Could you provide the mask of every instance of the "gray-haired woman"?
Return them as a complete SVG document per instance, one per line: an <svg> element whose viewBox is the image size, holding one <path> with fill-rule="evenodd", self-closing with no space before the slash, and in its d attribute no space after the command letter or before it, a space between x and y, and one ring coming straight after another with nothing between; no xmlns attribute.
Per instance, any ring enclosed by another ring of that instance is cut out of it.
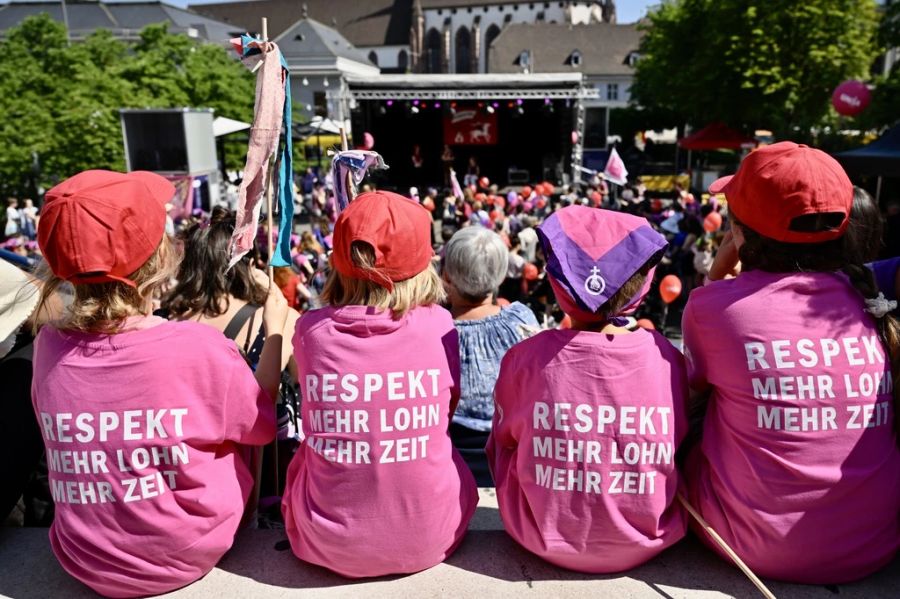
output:
<svg viewBox="0 0 900 599"><path fill-rule="evenodd" d="M493 392L501 361L508 349L524 338L528 327L538 328L537 320L529 308L517 302L503 308L496 303L496 291L506 275L508 264L508 250L499 235L481 226L471 226L458 231L445 245L442 264L442 274L448 293L450 308L459 337L461 373L461 396L450 427L451 438L475 476L479 486L493 486L484 451L491 428L494 411Z"/></svg>

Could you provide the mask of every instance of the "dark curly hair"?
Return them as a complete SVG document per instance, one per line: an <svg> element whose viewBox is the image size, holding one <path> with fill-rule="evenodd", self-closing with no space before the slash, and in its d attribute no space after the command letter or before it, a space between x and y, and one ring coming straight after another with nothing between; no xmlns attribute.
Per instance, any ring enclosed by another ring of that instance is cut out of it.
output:
<svg viewBox="0 0 900 599"><path fill-rule="evenodd" d="M231 297L257 305L264 305L268 291L254 280L250 270L252 253L247 255L230 269L227 268L230 255L229 249L235 223L235 213L217 206L213 211L208 224L195 224L180 234L179 238L183 245L183 259L179 266L176 285L163 303L171 317L182 317L188 314L202 314L208 317L219 316L229 309Z"/></svg>

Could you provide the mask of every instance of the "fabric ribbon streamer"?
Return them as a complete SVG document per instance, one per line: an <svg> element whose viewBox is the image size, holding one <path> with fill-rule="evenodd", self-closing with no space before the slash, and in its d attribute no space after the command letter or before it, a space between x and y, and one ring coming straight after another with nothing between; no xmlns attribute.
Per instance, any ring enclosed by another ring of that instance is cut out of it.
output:
<svg viewBox="0 0 900 599"><path fill-rule="evenodd" d="M270 158L278 149L282 126L286 133L279 160L276 184L280 218L278 240L275 253L269 260L273 266L290 266L290 238L293 215L291 112L290 80L286 62L277 45L245 34L230 41L242 59L252 59L246 62L263 61L257 77L253 125L250 130L248 151L238 198L235 230L232 238L230 267L237 263L253 246L268 177Z"/></svg>
<svg viewBox="0 0 900 599"><path fill-rule="evenodd" d="M389 167L377 152L364 150L349 150L336 152L332 162L332 172L337 215L350 204L350 191L347 187L347 172L351 174L354 185L359 185L364 178L369 168L380 169L388 169Z"/></svg>

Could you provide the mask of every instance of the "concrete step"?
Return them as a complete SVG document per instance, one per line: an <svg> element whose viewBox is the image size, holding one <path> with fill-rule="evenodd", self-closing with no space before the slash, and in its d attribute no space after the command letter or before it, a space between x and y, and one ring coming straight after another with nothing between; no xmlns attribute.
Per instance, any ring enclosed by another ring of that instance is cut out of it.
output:
<svg viewBox="0 0 900 599"><path fill-rule="evenodd" d="M677 599L681 598L760 597L755 588L738 570L717 557L691 536L643 566L620 575L604 576L586 575L556 568L523 550L503 532L493 489L482 489L478 510L463 544L446 563L413 575L350 582L326 570L300 562L291 553L283 531L247 530L240 533L233 549L207 577L168 596L184 599L213 597L318 598L366 597L381 598L473 597L479 599L496 597L635 598ZM50 551L46 529L0 528L0 595L21 599L57 597L72 599L96 595L63 572ZM766 581L771 591L780 599L900 599L900 557L888 567L861 582L836 586L798 585Z"/></svg>

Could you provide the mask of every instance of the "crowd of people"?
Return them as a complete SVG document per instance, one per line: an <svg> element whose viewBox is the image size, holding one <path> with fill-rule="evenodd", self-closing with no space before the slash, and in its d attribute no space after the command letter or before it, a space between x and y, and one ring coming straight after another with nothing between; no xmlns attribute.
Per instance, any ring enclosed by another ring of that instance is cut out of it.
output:
<svg viewBox="0 0 900 599"><path fill-rule="evenodd" d="M4 515L19 501L30 524L49 524L51 547L65 571L103 595L126 598L168 592L195 581L215 567L243 526L283 526L296 557L352 579L415 572L441 563L461 544L476 507L478 486L495 486L504 528L524 548L560 567L591 573L620 572L640 565L684 538L691 525L684 503L692 505L746 564L760 576L803 583L843 583L865 577L891 562L900 544L900 458L895 380L900 373L900 327L895 319L899 258L873 262L881 248L882 217L870 196L852 184L837 162L821 151L783 141L749 153L735 175L718 181L700 199L681 188L669 199L650 198L639 185L613 191L599 178L583 189L559 189L547 182L502 193L481 175L462 189L402 195L365 186L340 214L311 180L304 205L312 226L291 239L293 261L270 281L264 272L269 232L261 226L257 248L228 269L235 214L222 208L175 224L175 238L165 232L173 185L151 173L81 172L47 192L35 233L45 269L35 277L0 260L1 374L13 394L2 440L23 459L5 465ZM724 550L697 525L696 534L716 552ZM673 276L679 290L659 286Z"/></svg>

